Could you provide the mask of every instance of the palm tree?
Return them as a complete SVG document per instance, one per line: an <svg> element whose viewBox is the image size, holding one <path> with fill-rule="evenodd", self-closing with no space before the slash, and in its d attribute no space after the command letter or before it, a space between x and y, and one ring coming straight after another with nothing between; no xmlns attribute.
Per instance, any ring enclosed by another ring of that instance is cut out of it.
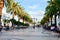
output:
<svg viewBox="0 0 60 40"><path fill-rule="evenodd" d="M55 16L55 27L56 25L56 20L57 12L59 11L60 14L60 0L53 0L54 4L57 6L57 10Z"/></svg>
<svg viewBox="0 0 60 40"><path fill-rule="evenodd" d="M18 20L19 22L23 14L23 6L22 8L19 4L17 8L18 10L18 15L17 13L18 17Z"/></svg>
<svg viewBox="0 0 60 40"><path fill-rule="evenodd" d="M44 25L44 24L48 22L48 18L47 17L49 16L45 15L41 21L40 23Z"/></svg>
<svg viewBox="0 0 60 40"><path fill-rule="evenodd" d="M1 22L2 10L3 9L4 5L5 2L7 2L7 5L10 5L10 8L12 4L13 0L0 0L0 22ZM1 23L0 24L1 24Z"/></svg>
<svg viewBox="0 0 60 40"><path fill-rule="evenodd" d="M51 18L51 26L52 24L52 16L55 15L55 28L56 26L56 19L57 7L55 3L53 3L55 2L51 0L47 2L49 3L49 4L46 9L47 13L49 14ZM48 13L48 12L49 12L50 13Z"/></svg>
<svg viewBox="0 0 60 40"><path fill-rule="evenodd" d="M2 10L4 6L4 0L0 0L0 25L1 23L1 22Z"/></svg>
<svg viewBox="0 0 60 40"><path fill-rule="evenodd" d="M26 21L31 23L32 21L32 19L29 14L24 11L21 13L23 14L21 18L22 20L23 18L23 23Z"/></svg>
<svg viewBox="0 0 60 40"><path fill-rule="evenodd" d="M15 14L18 14L17 4L18 6L18 4L14 2L12 2L11 6L9 3L7 7L7 12L10 13L11 11L12 15L12 28L14 23L13 22Z"/></svg>
<svg viewBox="0 0 60 40"><path fill-rule="evenodd" d="M26 21L30 23L32 23L32 19L29 14L26 14Z"/></svg>
<svg viewBox="0 0 60 40"><path fill-rule="evenodd" d="M57 11L60 11L60 0L51 0L49 1L48 2L48 6L46 7L46 11L45 16L46 14L48 18L51 18L51 26L52 24L52 16L55 15L55 28L56 26L56 21ZM41 22L43 25L46 21L43 20L48 20L44 17L41 21ZM43 22L42 23L42 21L43 21Z"/></svg>
<svg viewBox="0 0 60 40"><path fill-rule="evenodd" d="M22 16L23 22L23 24L26 19L27 15L24 13Z"/></svg>

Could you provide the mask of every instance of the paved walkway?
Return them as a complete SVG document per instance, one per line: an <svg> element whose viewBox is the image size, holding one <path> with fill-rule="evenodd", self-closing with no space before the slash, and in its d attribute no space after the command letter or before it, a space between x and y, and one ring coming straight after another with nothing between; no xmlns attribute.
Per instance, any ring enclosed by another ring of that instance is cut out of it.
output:
<svg viewBox="0 0 60 40"><path fill-rule="evenodd" d="M0 40L60 40L60 38L58 38L58 34L50 31L47 31L42 28L34 28L36 29L30 28L25 29L16 30L8 31L4 31L0 32Z"/></svg>

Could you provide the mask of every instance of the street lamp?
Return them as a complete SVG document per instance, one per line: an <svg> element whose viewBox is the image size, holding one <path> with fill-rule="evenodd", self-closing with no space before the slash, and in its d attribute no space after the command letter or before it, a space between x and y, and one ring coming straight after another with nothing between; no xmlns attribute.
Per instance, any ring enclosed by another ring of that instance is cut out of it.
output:
<svg viewBox="0 0 60 40"><path fill-rule="evenodd" d="M36 25L37 18L32 18L34 23L33 29L34 27L35 29L35 23Z"/></svg>

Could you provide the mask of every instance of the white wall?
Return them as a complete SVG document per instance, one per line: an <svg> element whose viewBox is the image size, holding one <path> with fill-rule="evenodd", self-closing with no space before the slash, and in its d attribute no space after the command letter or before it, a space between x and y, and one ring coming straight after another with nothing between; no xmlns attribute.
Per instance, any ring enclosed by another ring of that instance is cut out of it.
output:
<svg viewBox="0 0 60 40"><path fill-rule="evenodd" d="M57 28L58 26L60 30L60 15L58 15L57 18Z"/></svg>

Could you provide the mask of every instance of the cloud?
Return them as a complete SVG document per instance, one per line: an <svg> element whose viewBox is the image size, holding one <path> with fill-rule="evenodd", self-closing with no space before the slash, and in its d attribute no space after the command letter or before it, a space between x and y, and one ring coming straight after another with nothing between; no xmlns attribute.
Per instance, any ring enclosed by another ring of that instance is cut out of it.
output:
<svg viewBox="0 0 60 40"><path fill-rule="evenodd" d="M28 6L28 8L32 9L36 9L40 6L36 4L34 5Z"/></svg>
<svg viewBox="0 0 60 40"><path fill-rule="evenodd" d="M37 21L40 21L43 17L45 12L40 10L36 10L38 11L29 11L30 16L33 18L37 18Z"/></svg>
<svg viewBox="0 0 60 40"><path fill-rule="evenodd" d="M24 0L22 1L27 1L32 2L37 1L35 0ZM45 2L50 0L37 0L38 1L44 2L45 1Z"/></svg>
<svg viewBox="0 0 60 40"><path fill-rule="evenodd" d="M25 1L31 1L29 2L33 1L37 1L35 0L22 0Z"/></svg>
<svg viewBox="0 0 60 40"><path fill-rule="evenodd" d="M45 2L50 0L39 0L43 2L45 1Z"/></svg>

